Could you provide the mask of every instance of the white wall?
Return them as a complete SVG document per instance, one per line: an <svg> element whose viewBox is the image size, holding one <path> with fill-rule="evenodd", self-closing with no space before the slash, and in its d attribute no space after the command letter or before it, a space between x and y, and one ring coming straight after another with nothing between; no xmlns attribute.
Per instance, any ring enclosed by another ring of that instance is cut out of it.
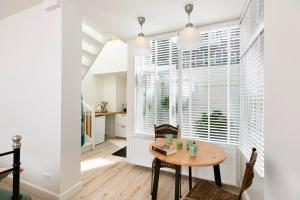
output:
<svg viewBox="0 0 300 200"><path fill-rule="evenodd" d="M89 104L94 106L95 109L98 103L105 100L109 102L108 107L107 107L109 111L120 111L120 106L119 97L117 103L116 96L116 90L120 91L119 89L121 77L126 77L127 67L127 45L120 40L114 40L106 43L104 47L98 56L88 72L82 81L82 92L84 100ZM119 95L123 99L124 93ZM126 92L125 97L126 99Z"/></svg>
<svg viewBox="0 0 300 200"><path fill-rule="evenodd" d="M123 104L126 104L127 102L127 78L123 76L117 76L116 79L116 110L119 111L123 111Z"/></svg>
<svg viewBox="0 0 300 200"><path fill-rule="evenodd" d="M127 93L127 82L126 75L119 76L114 74L104 75L92 75L88 74L88 78L83 80L82 92L84 100L89 104L94 106L96 108L98 103L102 101L108 101L107 110L111 112L117 112L122 111L122 104L126 103Z"/></svg>
<svg viewBox="0 0 300 200"><path fill-rule="evenodd" d="M117 72L123 72L127 71L127 44L123 42L120 40L113 40L107 42L99 55L96 59L91 70L94 74L112 73Z"/></svg>
<svg viewBox="0 0 300 200"><path fill-rule="evenodd" d="M91 72L91 70L89 70L86 75L82 81L81 85L82 89L82 94L84 101L95 108L96 108L96 106L100 101L101 96L100 98L101 93L98 91L101 91L102 86L101 81L101 79L100 79Z"/></svg>
<svg viewBox="0 0 300 200"><path fill-rule="evenodd" d="M62 28L62 24L70 22L69 14L73 12L67 8L64 2L63 7L68 10L63 16L61 7L50 11L45 10L44 4L39 4L16 14L0 20L0 58L1 62L0 85L1 94L0 115L0 152L9 151L12 145L11 138L16 134L22 134L21 158L22 166L26 170L21 174L22 183L33 191L42 194L43 199L56 199L67 196L61 194L80 181L79 163L80 159L80 125L74 125L80 122L80 104L75 103L80 101L80 66L77 70L77 59L70 60L70 56L75 56L78 54L68 47L62 51L70 42L76 40L77 34L65 41L70 32ZM10 160L1 160L0 165L12 164ZM72 23L68 27L75 31L76 24ZM73 134L79 138L69 138ZM69 173L65 170L71 166ZM46 172L50 177L44 176ZM76 43L71 47L77 47ZM72 173L73 178L69 179ZM74 102L70 103L71 98Z"/></svg>
<svg viewBox="0 0 300 200"><path fill-rule="evenodd" d="M135 72L135 58L132 52L132 48L131 41L130 41L126 44L128 44L128 50L127 54L128 58L127 63L127 138L128 138L134 134L135 108L135 79L136 81Z"/></svg>
<svg viewBox="0 0 300 200"><path fill-rule="evenodd" d="M81 75L81 31L81 14L79 8L74 5L73 0L63 0L62 5L62 73L61 77L62 81L62 88L61 92L62 96L61 109L61 164L61 193L64 194L71 188L75 188L75 192L80 189L81 179L80 169L81 153ZM70 193L69 196L73 193Z"/></svg>
<svg viewBox="0 0 300 200"><path fill-rule="evenodd" d="M127 93L127 83L126 74L114 73L110 74L94 75L89 71L88 73L82 82L83 83L82 88L82 92L84 101L89 104L93 106L96 111L97 104L103 101L108 101L107 110L110 112L118 112L123 111L123 104L126 103ZM114 116L106 116L106 135L111 137L115 137L115 121Z"/></svg>
<svg viewBox="0 0 300 200"><path fill-rule="evenodd" d="M15 15L5 18L0 21L0 58L1 62L0 85L1 94L0 115L0 152L11 150L11 137L16 134L21 134L23 138L22 143L21 156L22 166L26 169L22 174L22 179L57 194L60 192L60 150L61 92L61 8L49 12L44 10L42 4L36 6L23 11ZM45 172L50 174L52 178L47 178L43 175ZM45 162L45 155L47 155L47 162Z"/></svg>
<svg viewBox="0 0 300 200"><path fill-rule="evenodd" d="M98 91L96 92L99 92L100 97L99 101L106 101L108 102L108 106L107 107L108 111L114 112L117 111L116 108L116 86L117 88L116 77L114 76L100 76L102 77L98 77L100 84L100 88L102 88Z"/></svg>
<svg viewBox="0 0 300 200"><path fill-rule="evenodd" d="M299 129L300 97L299 89L300 81L299 75L300 73L300 61L299 57L300 53L299 48L300 42L299 38L300 32L299 19L300 21L300 1L296 0L277 1L265 0L265 89L265 187L265 200L296 200L300 199L300 192L299 188L300 182L300 161L299 157L300 147L299 143L300 139Z"/></svg>

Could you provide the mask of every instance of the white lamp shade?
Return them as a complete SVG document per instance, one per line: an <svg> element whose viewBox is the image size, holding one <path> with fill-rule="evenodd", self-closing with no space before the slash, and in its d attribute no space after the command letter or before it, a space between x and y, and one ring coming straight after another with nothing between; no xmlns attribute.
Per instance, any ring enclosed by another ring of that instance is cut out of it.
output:
<svg viewBox="0 0 300 200"><path fill-rule="evenodd" d="M188 51L196 49L200 47L202 43L202 39L199 30L198 30L192 26L187 26L189 27L185 27L179 34L179 36L177 42L177 48L180 50L184 51Z"/></svg>
<svg viewBox="0 0 300 200"><path fill-rule="evenodd" d="M132 47L133 54L136 56L150 56L152 53L152 51L150 43L147 38L141 35L138 35L133 42Z"/></svg>

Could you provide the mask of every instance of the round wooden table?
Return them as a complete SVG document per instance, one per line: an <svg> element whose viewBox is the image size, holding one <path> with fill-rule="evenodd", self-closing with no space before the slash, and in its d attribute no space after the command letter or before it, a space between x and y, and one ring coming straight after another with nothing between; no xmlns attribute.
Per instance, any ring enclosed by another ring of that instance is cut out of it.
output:
<svg viewBox="0 0 300 200"><path fill-rule="evenodd" d="M176 146L176 141L180 141L184 144L182 149L177 149L177 153L167 156L151 149L153 145L161 145L167 142L165 139L159 139L151 144L149 148L150 152L156 159L155 163L154 180L152 192L152 199L156 199L157 195L158 182L159 178L160 166L161 161L167 162L176 165L177 167L175 174L175 200L179 199L180 194L179 193L179 184L181 173L181 167L185 166L189 167L189 184L190 190L192 187L192 167L202 167L213 166L215 179L216 184L221 187L222 186L221 179L219 163L220 164L227 158L224 152L218 145L202 141L194 141L198 146L198 150L196 156L190 156L189 150L187 148L187 141L191 141L184 139L173 139L172 145Z"/></svg>

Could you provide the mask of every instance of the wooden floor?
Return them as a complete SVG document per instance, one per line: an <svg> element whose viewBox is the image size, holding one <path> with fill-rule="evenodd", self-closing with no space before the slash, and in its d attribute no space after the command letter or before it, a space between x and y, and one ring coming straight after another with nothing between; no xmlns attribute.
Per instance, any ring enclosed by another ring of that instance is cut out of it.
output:
<svg viewBox="0 0 300 200"><path fill-rule="evenodd" d="M151 199L150 191L151 177L151 169L143 167L132 165L126 162L126 158L123 158L110 155L126 145L126 141L122 139L111 139L97 146L95 150L83 153L81 165L83 188L78 194L71 198L71 200L147 200ZM175 185L174 178L174 174L165 172L161 172L160 176L158 194L158 200L174 200L174 191ZM187 177L182 177L182 196L184 197L188 191L188 181ZM32 200L41 200L44 198L32 196ZM8 187L7 183L1 183L2 186Z"/></svg>
<svg viewBox="0 0 300 200"><path fill-rule="evenodd" d="M112 139L100 145L93 151L84 153L82 157L82 170L84 170L85 164L91 164L90 169L93 164L95 168L82 171L83 189L76 195L71 200L144 200L151 199L150 191L151 177L151 170L152 169L133 165L127 163L125 158L110 155L122 147L126 144L124 140L116 139ZM165 200L174 199L174 191L175 185L174 178L174 174L162 172L160 176L159 184L158 199ZM182 184L182 196L184 197L188 191L188 181L187 177L183 177Z"/></svg>

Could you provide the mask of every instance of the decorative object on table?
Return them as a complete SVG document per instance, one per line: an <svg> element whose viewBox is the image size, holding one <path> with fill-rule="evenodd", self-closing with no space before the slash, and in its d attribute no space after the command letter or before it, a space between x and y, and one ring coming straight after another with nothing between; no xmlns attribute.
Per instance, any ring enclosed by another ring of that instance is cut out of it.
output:
<svg viewBox="0 0 300 200"><path fill-rule="evenodd" d="M241 188L238 188L234 186L230 186L232 191L234 189L238 191L239 189L239 194L234 194L216 185L211 181L200 179L200 180L187 195L184 200L201 200L205 199L214 200L241 200L243 192L248 189L251 185L254 177L254 173L253 169L257 158L257 153L255 147L254 149L253 147L251 156L249 162L246 163L246 166L243 179Z"/></svg>
<svg viewBox="0 0 300 200"><path fill-rule="evenodd" d="M177 147L178 149L182 149L183 145L184 144L180 141L176 141Z"/></svg>
<svg viewBox="0 0 300 200"><path fill-rule="evenodd" d="M177 152L177 151L176 147L170 144L166 143L163 141L157 145L153 145L152 147L152 151L153 150L165 155L171 155Z"/></svg>
<svg viewBox="0 0 300 200"><path fill-rule="evenodd" d="M185 6L185 11L188 15L188 22L185 27L182 31L180 31L177 41L177 48L182 51L188 51L196 49L202 46L202 40L201 35L199 30L192 26L194 25L190 22L190 15L193 10L193 4L188 4L186 5Z"/></svg>
<svg viewBox="0 0 300 200"><path fill-rule="evenodd" d="M165 134L172 134L173 136L173 138L178 138L179 134L179 126L175 127L169 124L163 124L159 126L156 126L154 123L155 139L156 140L159 138L164 138L165 136ZM159 167L162 168L167 168L174 169L176 172L177 166L173 164L167 162L161 161ZM155 162L156 164L156 159L153 159L152 164L152 168L151 185L151 195L153 192L153 186L154 172ZM181 187L180 189L180 194L181 192ZM181 180L180 181L181 183Z"/></svg>
<svg viewBox="0 0 300 200"><path fill-rule="evenodd" d="M168 144L172 144L173 136L173 134L165 134L165 137Z"/></svg>
<svg viewBox="0 0 300 200"><path fill-rule="evenodd" d="M187 140L186 146L187 144L187 149L189 149L189 146L193 144L194 144L194 142L190 140L188 142Z"/></svg>
<svg viewBox="0 0 300 200"><path fill-rule="evenodd" d="M103 101L101 102L97 105L97 109L95 110L98 112L108 112L107 109L108 102L107 101Z"/></svg>
<svg viewBox="0 0 300 200"><path fill-rule="evenodd" d="M190 144L189 147L190 156L196 156L198 148L197 144Z"/></svg>
<svg viewBox="0 0 300 200"><path fill-rule="evenodd" d="M149 56L153 53L152 52L151 46L149 41L145 36L143 32L143 31L142 27L145 22L145 17L138 17L138 23L139 23L141 28L141 32L138 35L134 40L132 44L132 51L135 56Z"/></svg>

